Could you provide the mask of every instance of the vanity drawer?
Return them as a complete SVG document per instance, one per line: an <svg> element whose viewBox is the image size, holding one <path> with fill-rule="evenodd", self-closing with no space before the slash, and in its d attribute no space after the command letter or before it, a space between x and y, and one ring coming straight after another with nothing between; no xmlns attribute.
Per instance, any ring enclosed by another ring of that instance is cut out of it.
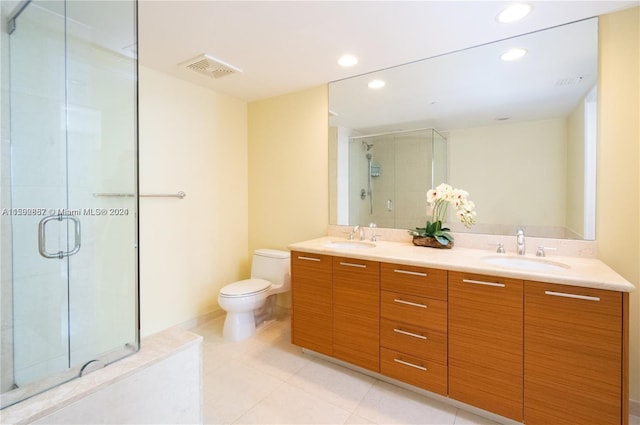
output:
<svg viewBox="0 0 640 425"><path fill-rule="evenodd" d="M447 363L447 335L443 333L415 326L410 325L397 321L382 319L380 332L381 346L414 356L439 362L445 364Z"/></svg>
<svg viewBox="0 0 640 425"><path fill-rule="evenodd" d="M332 256L296 251L292 251L291 255L292 273L296 272L301 275L305 275L316 271L331 272L332 262Z"/></svg>
<svg viewBox="0 0 640 425"><path fill-rule="evenodd" d="M447 299L447 271L438 269L433 269L415 266L404 265L388 263L381 263L381 286L383 290L394 291L413 295L445 300Z"/></svg>
<svg viewBox="0 0 640 425"><path fill-rule="evenodd" d="M381 315L383 318L442 332L447 333L447 302L428 298L387 291L381 291Z"/></svg>
<svg viewBox="0 0 640 425"><path fill-rule="evenodd" d="M447 366L436 362L422 359L385 348L380 348L381 363L381 373L391 378L443 395L447 395Z"/></svg>

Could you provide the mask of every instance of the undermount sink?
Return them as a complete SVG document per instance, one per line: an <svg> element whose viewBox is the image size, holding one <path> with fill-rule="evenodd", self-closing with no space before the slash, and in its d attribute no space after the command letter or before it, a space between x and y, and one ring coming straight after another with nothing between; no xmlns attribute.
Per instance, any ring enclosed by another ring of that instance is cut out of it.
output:
<svg viewBox="0 0 640 425"><path fill-rule="evenodd" d="M511 257L499 256L489 256L481 259L483 262L494 265L509 268L536 271L556 271L569 269L568 265L562 263L546 260L534 258Z"/></svg>
<svg viewBox="0 0 640 425"><path fill-rule="evenodd" d="M353 241L347 240L345 241L334 241L326 243L324 246L329 248L340 249L354 250L367 249L373 248L376 246L374 243L363 241Z"/></svg>

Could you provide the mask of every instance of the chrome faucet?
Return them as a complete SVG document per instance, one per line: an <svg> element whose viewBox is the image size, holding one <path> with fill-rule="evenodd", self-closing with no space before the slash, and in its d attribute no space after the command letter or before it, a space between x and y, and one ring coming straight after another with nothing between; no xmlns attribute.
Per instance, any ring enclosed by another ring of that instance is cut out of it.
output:
<svg viewBox="0 0 640 425"><path fill-rule="evenodd" d="M524 230L522 229L517 229L516 235L517 241L517 254L520 255L525 255L525 239Z"/></svg>
<svg viewBox="0 0 640 425"><path fill-rule="evenodd" d="M362 229L359 225L355 225L353 229L349 234L349 240L354 240L354 234L355 236L356 232L359 232L359 240L363 241L365 238L364 231L363 227Z"/></svg>

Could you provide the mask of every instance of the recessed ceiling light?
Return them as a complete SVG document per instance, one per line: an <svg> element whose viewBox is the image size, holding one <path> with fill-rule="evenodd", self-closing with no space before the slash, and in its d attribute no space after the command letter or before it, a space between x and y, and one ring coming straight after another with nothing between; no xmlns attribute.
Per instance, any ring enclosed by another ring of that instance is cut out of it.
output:
<svg viewBox="0 0 640 425"><path fill-rule="evenodd" d="M498 22L505 23L509 23L517 21L523 18L529 14L532 9L531 5L524 3L517 3L509 6L500 13L496 18Z"/></svg>
<svg viewBox="0 0 640 425"><path fill-rule="evenodd" d="M385 86L385 82L381 80L375 79L377 80L372 80L372 81L368 83L368 87L372 89L379 89L384 87Z"/></svg>
<svg viewBox="0 0 640 425"><path fill-rule="evenodd" d="M528 52L524 49L520 48L513 48L502 54L500 57L503 61L513 61L521 58Z"/></svg>
<svg viewBox="0 0 640 425"><path fill-rule="evenodd" d="M358 62L358 58L354 56L349 54L346 54L339 58L338 63L340 66L345 67L350 67L356 65Z"/></svg>

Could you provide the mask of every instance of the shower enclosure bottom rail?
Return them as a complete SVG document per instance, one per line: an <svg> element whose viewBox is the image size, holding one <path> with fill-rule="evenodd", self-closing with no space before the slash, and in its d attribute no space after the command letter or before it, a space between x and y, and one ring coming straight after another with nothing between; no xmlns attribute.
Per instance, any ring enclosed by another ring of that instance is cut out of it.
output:
<svg viewBox="0 0 640 425"><path fill-rule="evenodd" d="M95 359L53 375L22 385L14 384L14 389L0 394L0 408L3 409L42 393L50 390L55 387L60 386L101 368L85 369L88 364L98 361L104 367L138 352L139 348L136 344L127 343L123 346L102 354Z"/></svg>

